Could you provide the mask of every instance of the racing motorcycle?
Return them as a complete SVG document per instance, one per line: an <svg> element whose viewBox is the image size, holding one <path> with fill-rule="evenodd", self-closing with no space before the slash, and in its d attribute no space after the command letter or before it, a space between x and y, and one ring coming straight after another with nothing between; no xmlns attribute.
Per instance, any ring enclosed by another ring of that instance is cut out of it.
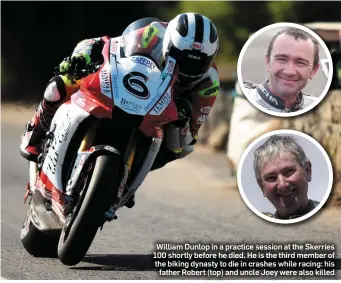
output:
<svg viewBox="0 0 341 283"><path fill-rule="evenodd" d="M30 196L29 208L21 230L21 241L26 250L33 256L57 256L64 265L74 265L80 262L87 252L98 230L104 223L117 219L116 213L133 195L144 180L151 168L164 138L164 126L177 119L177 110L173 99L172 88L175 78L175 68L176 60L170 56L165 62L162 55L162 42L157 36L158 22L151 18L145 18L132 23L124 32L120 38L109 39L105 44L102 51L104 63L82 80L78 91L67 101L58 108L44 142L44 148L36 162L29 161L29 180L24 200Z"/></svg>

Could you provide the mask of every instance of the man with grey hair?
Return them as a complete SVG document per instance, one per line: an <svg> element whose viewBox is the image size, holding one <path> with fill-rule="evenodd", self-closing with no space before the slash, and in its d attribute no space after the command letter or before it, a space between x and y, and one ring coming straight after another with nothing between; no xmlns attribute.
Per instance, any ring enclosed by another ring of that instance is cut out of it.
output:
<svg viewBox="0 0 341 283"><path fill-rule="evenodd" d="M282 219L291 219L301 217L314 209L319 203L319 202L308 199L308 184L311 180L312 166L303 149L296 141L293 137L289 136L273 135L261 146L254 151L254 169L256 178L259 185L262 190L264 196L273 204L276 209L276 213L263 213L273 218Z"/></svg>
<svg viewBox="0 0 341 283"><path fill-rule="evenodd" d="M294 112L305 108L314 102L316 98L310 95L302 93L302 89L307 85L309 79L313 78L319 67L319 45L317 40L310 34L298 28L292 27L288 27L274 35L269 44L265 57L266 69L269 74L269 76L265 83L258 85L250 81L245 81L243 84L247 90L246 94L250 100L255 102L264 108L276 112Z"/></svg>

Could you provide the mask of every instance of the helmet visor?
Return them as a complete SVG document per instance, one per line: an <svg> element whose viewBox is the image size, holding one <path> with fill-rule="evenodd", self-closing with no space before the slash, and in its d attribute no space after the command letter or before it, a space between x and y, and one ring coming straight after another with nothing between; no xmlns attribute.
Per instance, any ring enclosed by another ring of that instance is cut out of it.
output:
<svg viewBox="0 0 341 283"><path fill-rule="evenodd" d="M195 52L188 50L183 50L179 62L179 67L180 75L184 77L186 77L192 80L193 79L198 79L201 77L208 71L214 60L214 56L206 56L208 55L200 52Z"/></svg>

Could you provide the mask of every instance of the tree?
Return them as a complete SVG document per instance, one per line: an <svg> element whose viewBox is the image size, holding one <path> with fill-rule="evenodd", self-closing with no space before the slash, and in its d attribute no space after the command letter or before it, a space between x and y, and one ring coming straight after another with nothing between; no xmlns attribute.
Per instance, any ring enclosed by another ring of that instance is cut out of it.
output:
<svg viewBox="0 0 341 283"><path fill-rule="evenodd" d="M274 1L270 2L252 1L237 1L233 2L217 1L181 1L179 2L152 2L152 6L161 19L168 21L173 18L179 13L190 12L200 13L210 18L217 27L220 40L220 49L217 57L217 61L235 65L239 54L243 46L251 34L264 27L271 24L281 22L286 22L303 23L313 21L325 21L340 20L338 17L341 10L341 2L324 2Z"/></svg>

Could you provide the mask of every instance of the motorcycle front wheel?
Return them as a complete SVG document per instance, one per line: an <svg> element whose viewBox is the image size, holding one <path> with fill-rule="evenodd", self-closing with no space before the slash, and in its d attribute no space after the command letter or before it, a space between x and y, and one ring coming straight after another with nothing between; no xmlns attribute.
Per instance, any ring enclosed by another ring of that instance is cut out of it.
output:
<svg viewBox="0 0 341 283"><path fill-rule="evenodd" d="M104 216L117 192L120 174L120 168L122 164L120 157L115 155L102 155L97 157L95 166L91 178L90 182L85 182L89 185L83 188L78 202L74 209L70 214L62 230L58 245L58 257L63 264L70 266L78 264L85 255L90 247L99 227L104 223Z"/></svg>

